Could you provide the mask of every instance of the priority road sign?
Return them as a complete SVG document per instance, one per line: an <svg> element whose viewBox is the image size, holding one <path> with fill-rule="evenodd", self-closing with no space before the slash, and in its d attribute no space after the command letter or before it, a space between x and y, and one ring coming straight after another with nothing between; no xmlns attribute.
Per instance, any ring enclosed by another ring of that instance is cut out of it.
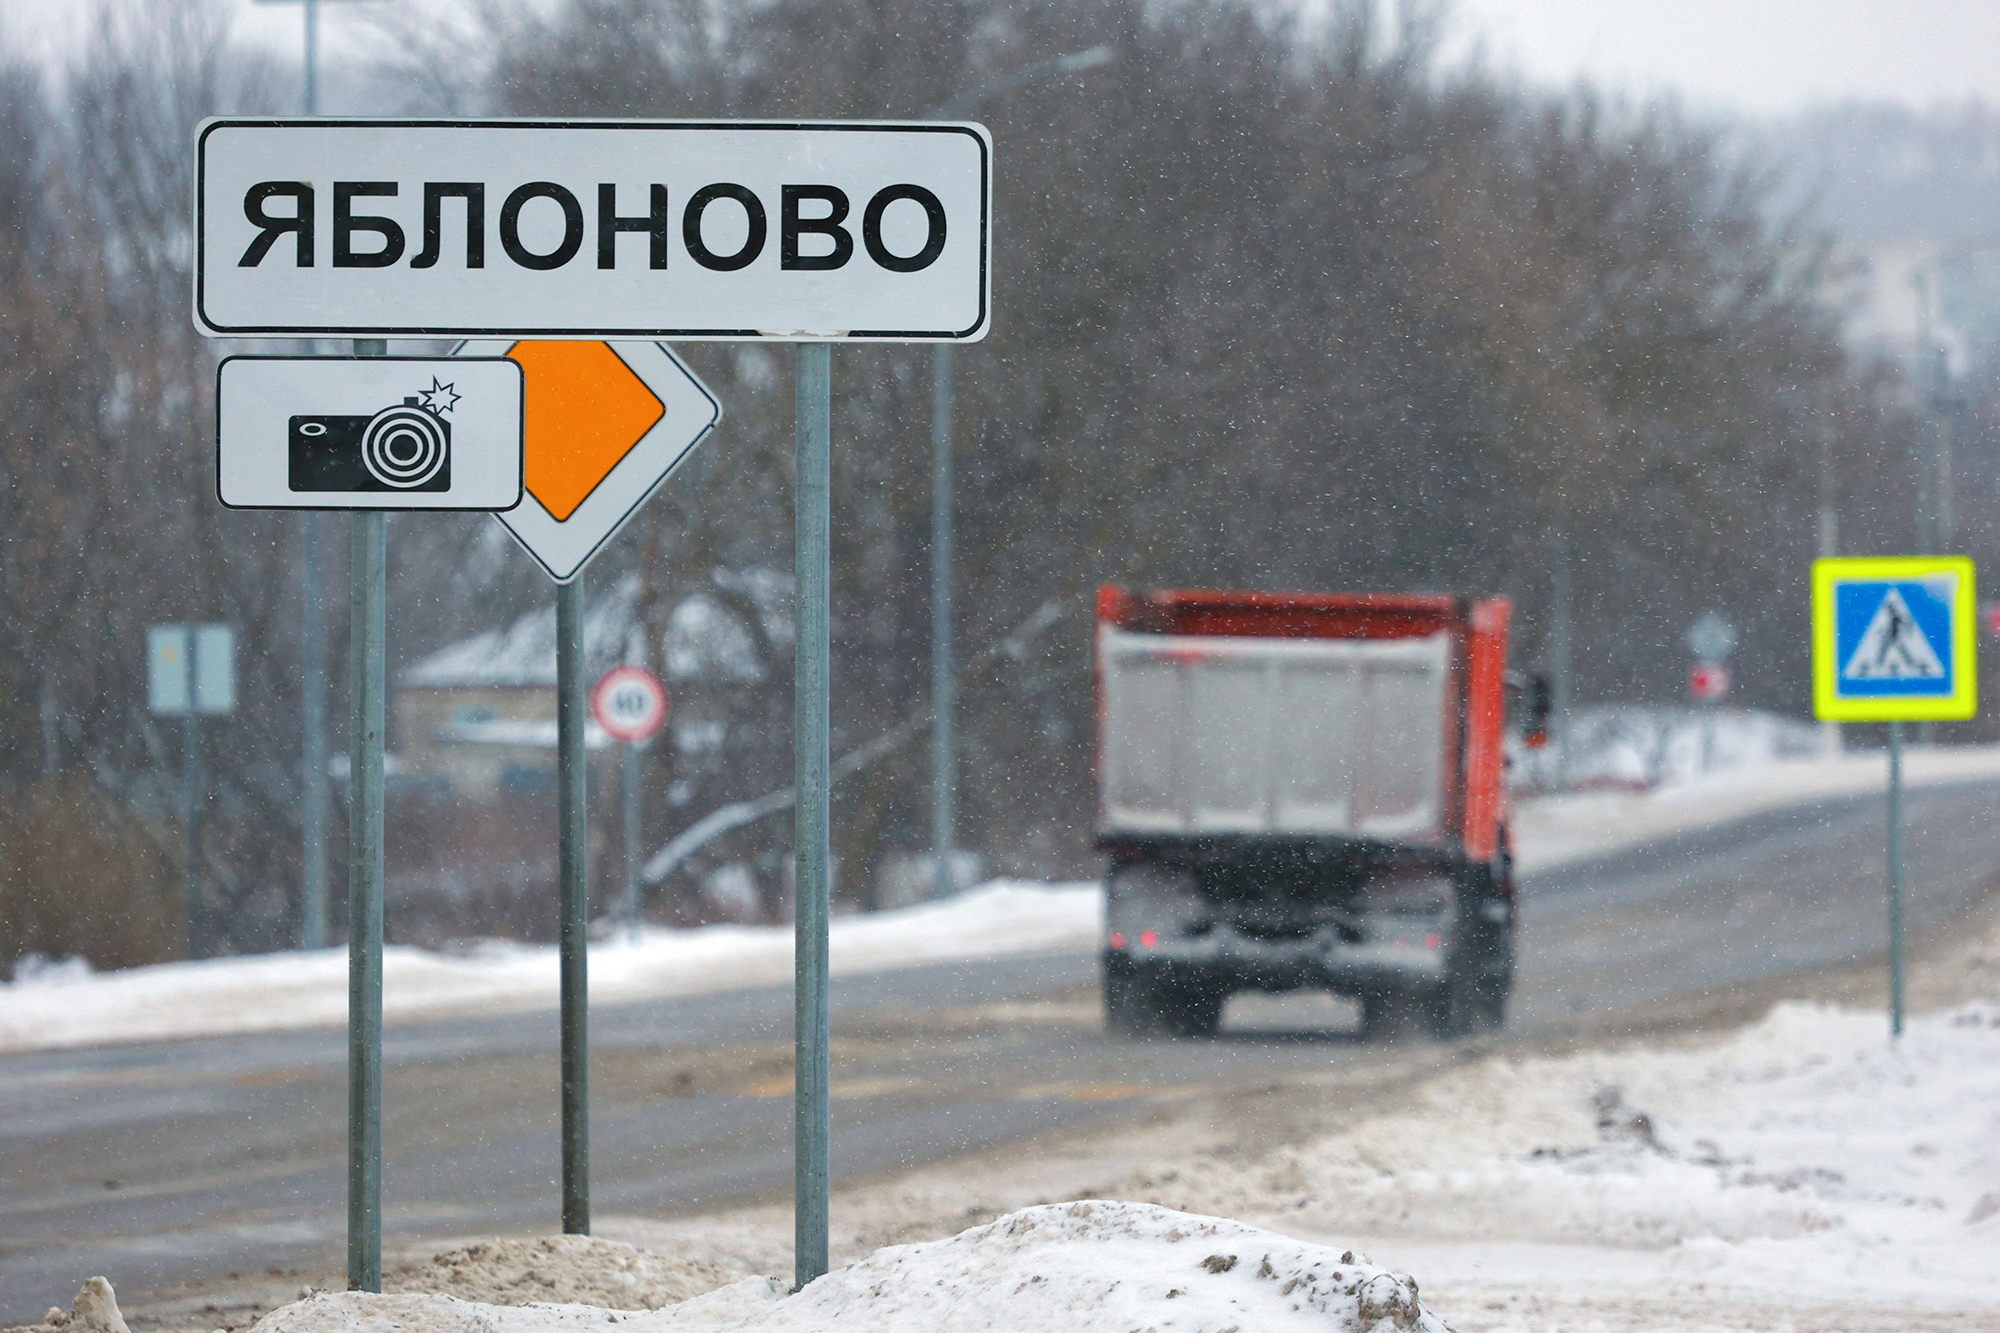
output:
<svg viewBox="0 0 2000 1333"><path fill-rule="evenodd" d="M223 359L217 371L217 491L225 507L333 510L503 510L516 506L522 497L523 375L519 363L503 358L337 358L240 356Z"/></svg>
<svg viewBox="0 0 2000 1333"><path fill-rule="evenodd" d="M992 143L982 126L952 123L254 119L205 120L196 139L194 322L210 336L656 338L977 341L989 326Z"/></svg>
<svg viewBox="0 0 2000 1333"><path fill-rule="evenodd" d="M620 665L605 673L594 688L591 701L594 715L605 731L615 739L628 745L640 745L653 738L664 724L668 714L668 699L664 684L651 672L637 665Z"/></svg>
<svg viewBox="0 0 2000 1333"><path fill-rule="evenodd" d="M1964 720L1976 713L1976 601L1972 563L1965 557L1822 558L1813 566L1814 664L1815 714L1823 720L1854 721Z"/></svg>
<svg viewBox="0 0 2000 1333"><path fill-rule="evenodd" d="M518 505L495 516L557 584L570 581L720 420L721 407L714 395L670 349L657 343L523 341L511 344L464 344L460 354L500 353L522 369L525 385L524 493Z"/></svg>

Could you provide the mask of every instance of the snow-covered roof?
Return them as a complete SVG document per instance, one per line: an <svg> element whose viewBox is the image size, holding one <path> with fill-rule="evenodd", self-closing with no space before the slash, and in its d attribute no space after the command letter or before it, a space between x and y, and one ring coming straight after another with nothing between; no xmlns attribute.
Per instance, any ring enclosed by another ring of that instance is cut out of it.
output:
<svg viewBox="0 0 2000 1333"><path fill-rule="evenodd" d="M733 593L754 605L773 650L788 651L791 640L791 576L765 568L741 571L718 571L710 578L714 589L694 593L675 606L656 653L650 652L634 613L640 584L636 575L625 575L587 606L584 618L585 671L591 678L619 663L659 661L668 680L760 681L766 673L750 632L729 604ZM553 604L523 615L510 624L449 645L413 664L400 675L401 685L414 688L553 687L556 683L555 611Z"/></svg>

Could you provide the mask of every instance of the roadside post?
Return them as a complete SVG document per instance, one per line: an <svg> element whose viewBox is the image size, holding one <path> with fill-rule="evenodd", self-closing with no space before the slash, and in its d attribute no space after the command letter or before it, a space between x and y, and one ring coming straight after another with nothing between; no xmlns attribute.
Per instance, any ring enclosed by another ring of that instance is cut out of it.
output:
<svg viewBox="0 0 2000 1333"><path fill-rule="evenodd" d="M797 342L796 924L798 940L796 1280L801 1286L827 1271L828 1089L827 1017L830 344L835 341L960 343L983 339L990 321L992 143L980 125L929 122L719 122L215 118L197 129L193 314L200 332L223 337L522 339L503 351L525 370L527 436L536 436L542 360L561 362L577 348L602 347L636 373L633 356L673 358L654 338ZM639 442L604 448L595 414L556 423L568 434L546 453L530 444L520 503L498 517L558 583L566 584L715 421L714 399L701 391L709 412L686 419L667 404ZM558 604L558 660L574 663L559 710L582 740L581 646L559 640L581 637L580 590ZM580 1009L573 1032L568 1001L582 992L582 932L564 925L565 1068L583 1053ZM574 1196L587 1226L587 1167L581 1123L565 1129L565 1224ZM613 485L628 458L659 458L646 440L688 439L653 475ZM579 852L564 856L564 911L582 903ZM371 1273L379 1287L379 1195ZM565 1082L565 1120L584 1114Z"/></svg>
<svg viewBox="0 0 2000 1333"><path fill-rule="evenodd" d="M1976 601L1973 564L1965 557L1822 558L1813 564L1813 680L1816 717L1825 721L1888 723L1887 860L1889 991L1892 1037L1900 1037L1904 1026L1905 871L1902 807L1904 722L1970 719L1976 712Z"/></svg>
<svg viewBox="0 0 2000 1333"><path fill-rule="evenodd" d="M1695 659L1688 676L1690 696L1704 706L1702 769L1703 775L1712 769L1715 727L1713 709L1728 696L1731 680L1726 663L1737 642L1737 631L1719 612L1709 610L1697 619L1684 634L1683 642Z"/></svg>
<svg viewBox="0 0 2000 1333"><path fill-rule="evenodd" d="M590 709L586 686L584 572L587 565L720 420L721 406L700 379L663 343L525 340L508 344L463 344L460 356L493 351L520 367L525 379L524 492L521 503L495 517L557 585L558 860L562 1225L567 1234L587 1234L590 1229L588 1053L588 804L585 720Z"/></svg>
<svg viewBox="0 0 2000 1333"><path fill-rule="evenodd" d="M664 683L643 667L629 664L612 668L599 679L591 694L592 713L606 733L621 744L621 820L624 880L619 912L632 939L637 937L639 914L639 835L640 807L637 776L637 754L663 727L670 711Z"/></svg>
<svg viewBox="0 0 2000 1333"><path fill-rule="evenodd" d="M151 713L183 718L183 828L185 844L186 953L190 959L200 956L204 919L198 857L202 778L197 716L227 716L235 708L234 629L226 624L181 625L167 624L148 628L148 694Z"/></svg>

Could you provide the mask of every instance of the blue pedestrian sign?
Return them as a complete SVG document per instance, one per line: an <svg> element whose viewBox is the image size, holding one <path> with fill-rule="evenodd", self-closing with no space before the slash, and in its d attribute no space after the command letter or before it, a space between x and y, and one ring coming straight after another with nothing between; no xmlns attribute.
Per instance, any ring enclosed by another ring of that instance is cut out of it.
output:
<svg viewBox="0 0 2000 1333"><path fill-rule="evenodd" d="M1970 560L1963 557L1881 557L1821 559L1813 567L1815 713L1820 719L1844 721L1947 720L1970 718L1976 711L1975 614L1974 574Z"/></svg>

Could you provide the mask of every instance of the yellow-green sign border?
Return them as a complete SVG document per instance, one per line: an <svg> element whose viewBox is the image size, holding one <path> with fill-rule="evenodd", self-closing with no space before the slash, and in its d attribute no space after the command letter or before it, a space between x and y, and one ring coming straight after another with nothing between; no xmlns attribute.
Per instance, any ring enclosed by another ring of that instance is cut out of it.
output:
<svg viewBox="0 0 2000 1333"><path fill-rule="evenodd" d="M1812 565L1813 686L1815 716L1822 720L1851 722L1961 720L1972 718L1977 713L1976 596L1973 561L1963 556L1895 556L1818 558ZM1837 582L1913 580L1941 575L1956 575L1957 583L1951 606L1954 692L1950 696L1923 698L1840 698L1836 690L1838 667L1835 650L1834 587Z"/></svg>

